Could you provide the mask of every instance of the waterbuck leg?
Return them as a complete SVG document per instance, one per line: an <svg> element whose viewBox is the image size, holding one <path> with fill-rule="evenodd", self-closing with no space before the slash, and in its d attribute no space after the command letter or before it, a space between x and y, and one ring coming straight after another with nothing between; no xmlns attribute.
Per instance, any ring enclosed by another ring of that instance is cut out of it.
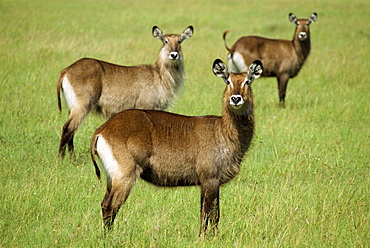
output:
<svg viewBox="0 0 370 248"><path fill-rule="evenodd" d="M66 147L68 146L68 148L70 155L72 161L74 161L75 157L73 141L74 137L74 135L76 131L88 113L90 109L91 108L81 106L79 109L74 109L70 110L69 118L68 118L67 122L63 125L61 138L59 148L58 155L60 158L64 158L65 154Z"/></svg>
<svg viewBox="0 0 370 248"><path fill-rule="evenodd" d="M74 161L75 159L74 146L73 144L74 134L77 128L76 129L72 128L71 127L71 120L69 119L64 125L62 131L62 132L59 149L58 154L58 155L60 158L64 158L67 145L68 145L68 148L70 155L71 160Z"/></svg>
<svg viewBox="0 0 370 248"><path fill-rule="evenodd" d="M73 142L74 138L74 131L73 134L70 135L71 138L69 139L68 144L68 150L70 154L70 157L71 161L75 161L76 155L75 157L74 146Z"/></svg>
<svg viewBox="0 0 370 248"><path fill-rule="evenodd" d="M58 152L58 156L61 158L64 158L67 144L71 144L68 149L69 149L70 152L74 150L73 147L73 141L74 131L70 130L69 125L70 127L71 119L68 119L66 123L63 125L61 138Z"/></svg>
<svg viewBox="0 0 370 248"><path fill-rule="evenodd" d="M204 237L209 224L213 232L214 235L217 230L217 227L220 215L219 206L219 186L220 188L219 180L215 179L210 179L202 182L201 187L201 219L200 232L199 236Z"/></svg>
<svg viewBox="0 0 370 248"><path fill-rule="evenodd" d="M109 231L112 228L116 215L121 207L127 199L134 184L136 180L136 177L134 173L131 173L131 175L114 178L108 181L107 190L104 198L101 204L104 228Z"/></svg>
<svg viewBox="0 0 370 248"><path fill-rule="evenodd" d="M285 99L287 86L289 78L289 75L287 74L281 74L283 75L278 75L277 80L278 78L278 82L279 98L280 102L279 103L280 107L285 107Z"/></svg>

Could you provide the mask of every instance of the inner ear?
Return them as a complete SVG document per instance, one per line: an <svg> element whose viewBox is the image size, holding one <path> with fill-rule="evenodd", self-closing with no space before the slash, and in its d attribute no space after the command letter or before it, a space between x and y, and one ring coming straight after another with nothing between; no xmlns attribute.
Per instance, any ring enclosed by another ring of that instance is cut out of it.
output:
<svg viewBox="0 0 370 248"><path fill-rule="evenodd" d="M193 28L194 27L190 26L185 30L183 30L185 31L181 34L179 42L180 42L180 43L186 39L190 39L188 38L192 37L193 33Z"/></svg>
<svg viewBox="0 0 370 248"><path fill-rule="evenodd" d="M289 16L290 23L291 22L297 25L299 24L296 16L292 13L290 13Z"/></svg>
<svg viewBox="0 0 370 248"><path fill-rule="evenodd" d="M220 78L223 78L226 83L228 81L229 75L228 70L226 66L221 59L216 59L213 64L212 70L215 75Z"/></svg>
<svg viewBox="0 0 370 248"><path fill-rule="evenodd" d="M308 18L308 21L306 25L307 26L316 21L317 19L317 15L318 14L314 13Z"/></svg>
<svg viewBox="0 0 370 248"><path fill-rule="evenodd" d="M317 13L313 13L310 17L310 19L313 21L311 22L315 22L317 19Z"/></svg>
<svg viewBox="0 0 370 248"><path fill-rule="evenodd" d="M162 32L157 26L153 26L152 31L153 36L158 39L159 39L163 42L164 41L164 37Z"/></svg>
<svg viewBox="0 0 370 248"><path fill-rule="evenodd" d="M250 65L248 75L250 77L259 78L261 75L263 71L263 66L261 61L260 60L256 60Z"/></svg>

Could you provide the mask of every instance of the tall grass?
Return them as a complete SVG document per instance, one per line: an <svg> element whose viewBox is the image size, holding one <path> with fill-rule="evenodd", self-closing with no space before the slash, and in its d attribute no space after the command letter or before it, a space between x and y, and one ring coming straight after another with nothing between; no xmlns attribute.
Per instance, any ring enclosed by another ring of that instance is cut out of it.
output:
<svg viewBox="0 0 370 248"><path fill-rule="evenodd" d="M370 230L369 195L370 178L369 81L370 58L368 22L370 4L366 0L311 1L307 2L286 0L268 1L143 1L95 1L91 0L45 1L1 0L0 5L0 64L1 92L0 97L0 172L1 178L0 217L0 246L5 247L297 247L369 247ZM285 109L278 108L277 81L272 78L256 80L253 84L256 106L257 129L253 144L244 161L239 176L221 189L221 217L219 232L216 236L203 239L197 237L199 226L199 191L197 187L173 188L159 188L139 181L117 217L114 230L106 236L101 227L100 203L106 186L96 179L88 153L88 146L92 133L104 120L90 115L76 134L77 162L58 161L56 157L61 128L67 117L65 104L62 114L58 113L56 102L56 81L59 71L81 57L91 57L125 65L154 63L161 43L151 36L151 27L156 24L166 33L181 33L189 24L195 27L194 37L183 44L187 77L184 91L170 111L190 115L221 114L221 97L224 85L212 75L211 66L214 59L220 58L226 61L227 54L222 41L223 30L232 29L228 36L229 46L242 35L253 34L274 38L292 39L294 27L288 20L289 11L300 17L307 17L313 12L318 12L318 21L311 26L312 50L307 62L298 76L289 82Z"/></svg>

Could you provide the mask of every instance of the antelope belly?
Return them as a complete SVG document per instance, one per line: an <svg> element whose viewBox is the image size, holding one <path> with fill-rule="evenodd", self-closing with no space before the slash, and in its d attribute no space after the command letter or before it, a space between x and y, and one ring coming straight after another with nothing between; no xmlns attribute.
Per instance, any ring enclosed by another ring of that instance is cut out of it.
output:
<svg viewBox="0 0 370 248"><path fill-rule="evenodd" d="M144 170L140 175L142 179L148 182L158 186L164 186L168 187L177 186L188 186L199 185L199 179L195 172L196 171L188 170L175 170L161 171L155 170L149 167Z"/></svg>

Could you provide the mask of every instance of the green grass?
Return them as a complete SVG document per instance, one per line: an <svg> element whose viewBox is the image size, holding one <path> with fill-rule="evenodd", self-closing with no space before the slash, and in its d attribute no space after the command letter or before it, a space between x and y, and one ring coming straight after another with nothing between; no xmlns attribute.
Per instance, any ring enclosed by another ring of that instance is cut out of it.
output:
<svg viewBox="0 0 370 248"><path fill-rule="evenodd" d="M140 1L94 1L90 0L52 1L0 0L0 78L0 173L1 177L0 210L0 247L298 247L369 247L370 233L370 127L369 107L370 89L369 2L365 0L349 1L327 1L315 0L307 2L286 0L268 1ZM156 24L166 33L181 33L189 24L195 27L194 36L183 43L187 76L184 92L170 111L190 115L220 114L223 83L210 72L213 59L220 58L226 61L227 54L222 41L223 30L232 29L228 36L229 46L243 35L254 34L274 38L292 39L294 27L288 20L289 11L300 17L307 17L314 12L318 12L318 21L311 26L312 50L306 64L298 76L289 82L285 109L278 108L277 82L274 78L256 80L253 84L256 106L256 136L237 177L221 189L221 217L218 235L203 240L198 238L200 193L197 187L175 188L160 188L139 181L117 217L114 230L105 237L101 225L100 203L104 195L105 185L97 180L88 153L89 142L93 132L105 120L90 115L78 131L75 142L77 162L58 161L56 156L62 126L68 116L65 104L62 114L58 114L56 98L56 82L59 71L81 57L91 57L125 65L154 63L161 43L151 36L151 27Z"/></svg>

